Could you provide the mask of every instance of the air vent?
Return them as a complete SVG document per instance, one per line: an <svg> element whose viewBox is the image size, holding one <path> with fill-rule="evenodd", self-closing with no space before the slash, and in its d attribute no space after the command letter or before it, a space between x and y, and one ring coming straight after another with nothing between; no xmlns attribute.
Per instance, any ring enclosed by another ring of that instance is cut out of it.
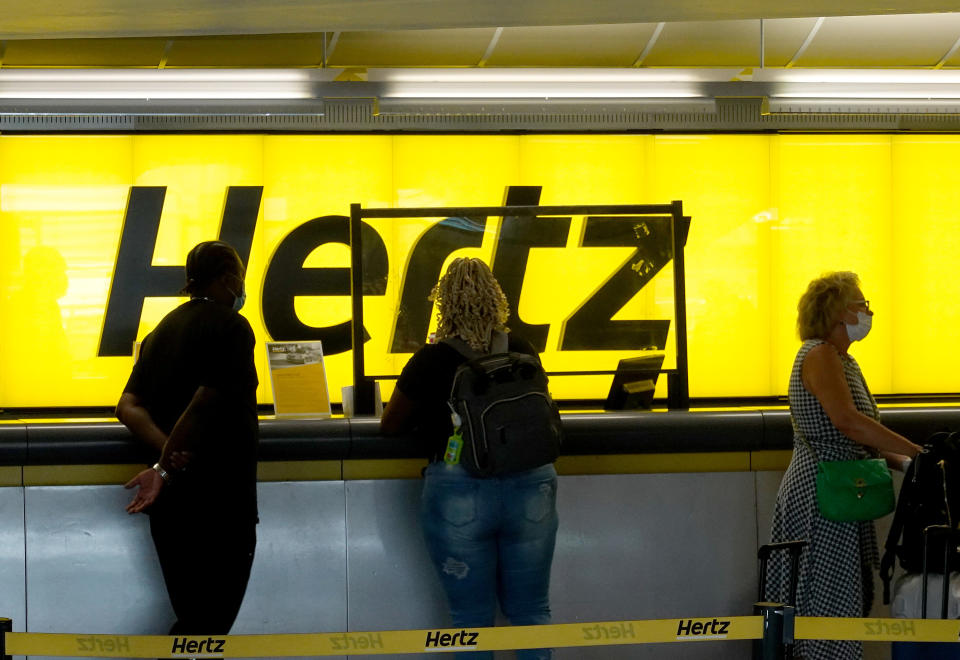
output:
<svg viewBox="0 0 960 660"><path fill-rule="evenodd" d="M96 109L61 105L24 111L21 107L0 107L0 131L5 133L138 132L288 132L292 133L379 132L624 132L663 131L674 132L883 131L960 132L960 114L912 114L897 112L811 112L800 107L782 106L765 115L761 98L718 98L715 103L696 102L688 104L562 103L485 104L448 102L437 104L415 102L379 107L374 98L353 99L325 99L322 106L205 107L166 109L162 112L131 105L107 113Z"/></svg>

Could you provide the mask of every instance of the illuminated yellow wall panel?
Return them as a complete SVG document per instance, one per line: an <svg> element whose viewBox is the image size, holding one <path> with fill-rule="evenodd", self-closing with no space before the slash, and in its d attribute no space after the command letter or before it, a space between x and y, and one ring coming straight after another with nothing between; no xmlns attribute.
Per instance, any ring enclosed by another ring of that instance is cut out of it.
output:
<svg viewBox="0 0 960 660"><path fill-rule="evenodd" d="M892 392L955 392L959 389L960 353L954 348L956 331L960 324L960 279L956 275L960 253L960 188L957 184L956 168L960 151L960 136L894 136L893 141L893 248L891 257L890 308L882 317L893 329L893 339L889 357L893 373Z"/></svg>
<svg viewBox="0 0 960 660"><path fill-rule="evenodd" d="M0 141L0 359L0 406L99 405L115 400L129 371L130 359L104 360L96 357L103 312L130 182L134 138L128 137L3 137Z"/></svg>
<svg viewBox="0 0 960 660"><path fill-rule="evenodd" d="M248 279L248 286L256 291L247 315L262 331L265 339L268 335L261 312L263 284L268 264L274 259L278 247L286 237L309 221L328 216L349 217L351 202L370 207L391 207L394 203L393 166L393 138L381 136L272 136L264 139L264 186L263 219L258 228L256 245L261 248L251 256L250 271L257 274L258 280ZM346 295L324 296L296 296L296 313L306 326L320 327L349 322L351 315L348 289ZM332 400L340 401L340 388L352 382L352 366L350 353L329 354L329 348L325 346L328 381ZM331 242L308 254L304 265L309 268L349 268L349 246ZM365 306L368 316L364 324L370 329L389 325L378 298L370 298ZM329 220L316 222L329 224Z"/></svg>
<svg viewBox="0 0 960 660"><path fill-rule="evenodd" d="M520 139L520 162L519 185L542 186L540 203L544 205L603 204L631 204L654 203L643 191L647 181L646 150L649 136L525 136ZM547 347L541 358L549 370L560 371L615 369L619 360L633 354L620 351L588 352L559 350L563 324L608 278L614 268L630 256L634 250L628 247L580 247L584 218L575 216L571 221L565 247L540 247L531 250L519 306L520 315L526 323L550 324ZM622 312L628 319L651 314L642 292L626 305ZM591 389L605 396L610 380L609 376L577 377L579 387ZM554 384L555 389L574 386L573 379L563 379ZM639 305L644 306L642 310L630 309Z"/></svg>
<svg viewBox="0 0 960 660"><path fill-rule="evenodd" d="M503 136L486 139L476 136L439 136L426 140L413 136L395 137L393 172L396 207L479 206L495 206L503 203L505 187L517 182L519 138ZM394 245L387 295L380 300L386 305L385 316L394 319L405 277L409 270L415 244L426 229L440 219L403 219L372 223ZM409 357L408 353L388 353L392 338L388 322L375 336L367 345L366 357L370 364L369 371L377 373L399 373ZM480 257L490 262L493 251L493 239L498 218L487 218L480 247L457 249L447 256L440 268L440 273L457 257ZM429 332L436 327L435 312L430 313ZM420 299L427 291L411 291L408 295Z"/></svg>
<svg viewBox="0 0 960 660"><path fill-rule="evenodd" d="M769 281L770 258L769 229L771 213L769 193L770 164L768 136L657 136L653 142L650 195L654 200L683 200L684 213L693 217L685 254L689 365L691 396L753 396L771 393L778 388L770 380L769 329L770 302ZM660 290L659 295L668 299L672 292Z"/></svg>
<svg viewBox="0 0 960 660"><path fill-rule="evenodd" d="M188 251L199 242L218 238L229 186L260 186L263 178L263 136L137 136L133 153L133 186L166 186L152 264L157 266L183 265ZM146 299L137 336L141 341L168 312L187 299L161 297ZM269 391L269 379L261 376L257 397L263 400ZM266 357L257 350L255 357L259 374L266 374ZM252 294L260 288L248 282ZM255 325L256 320L247 309L247 315ZM253 308L254 294L248 304ZM258 341L263 339L262 333L258 333Z"/></svg>
<svg viewBox="0 0 960 660"><path fill-rule="evenodd" d="M786 393L789 370L799 343L795 333L796 302L809 280L825 270L857 270L876 314L871 338L853 348L875 393L957 392L960 374L952 346L957 317L954 269L960 196L950 174L960 155L960 138L940 136L831 135L737 136L624 135L454 136L196 136L0 137L0 407L107 406L117 401L133 359L110 345L105 318L126 215L133 204L138 228L150 217L131 192L165 189L159 220L146 240L151 253L128 274L181 266L189 248L244 220L249 253L246 314L259 342L292 332L324 336L331 395L338 402L340 387L352 381L345 221L351 202L370 207L500 205L507 185L542 185L541 204L666 203L678 198L693 221L686 251L691 395L696 397L763 396ZM370 260L364 310L369 339L364 352L368 374L396 374L436 322L426 299L432 276L458 255L490 258L501 247L500 219L448 219L370 220ZM607 369L638 350L564 349L564 326L633 253L631 247L581 247L586 220L574 216L563 226L558 245L531 247L519 290L519 314L512 320L546 328L544 361L552 370ZM613 314L613 320L673 320L672 267L670 263ZM553 391L562 398L604 397L611 377L553 378ZM141 339L180 298L147 297L130 330ZM228 195L255 190L257 207L227 211ZM264 353L258 347L259 401L271 401ZM673 365L673 325L671 321L666 366Z"/></svg>
<svg viewBox="0 0 960 660"><path fill-rule="evenodd" d="M795 327L797 301L811 279L826 271L849 270L859 273L865 294L876 314L869 339L852 347L850 352L859 362L873 392L891 392L891 356L895 312L891 292L894 275L891 265L892 244L891 141L889 136L826 136L772 136L772 204L777 216L770 224L772 268L771 275L773 308L771 318L773 383L777 393L786 393L792 363L799 345Z"/></svg>

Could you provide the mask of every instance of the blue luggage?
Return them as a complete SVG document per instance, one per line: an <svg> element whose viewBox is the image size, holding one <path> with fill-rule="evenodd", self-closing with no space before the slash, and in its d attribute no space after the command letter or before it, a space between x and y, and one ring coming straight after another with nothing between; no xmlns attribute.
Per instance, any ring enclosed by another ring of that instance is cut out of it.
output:
<svg viewBox="0 0 960 660"><path fill-rule="evenodd" d="M891 660L960 660L960 643L940 642L893 642Z"/></svg>

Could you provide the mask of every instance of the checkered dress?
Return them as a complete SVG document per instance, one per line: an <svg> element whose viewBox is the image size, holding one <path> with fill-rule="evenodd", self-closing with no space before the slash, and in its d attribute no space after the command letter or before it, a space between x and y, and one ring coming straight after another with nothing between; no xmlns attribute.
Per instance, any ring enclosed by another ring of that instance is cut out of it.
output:
<svg viewBox="0 0 960 660"><path fill-rule="evenodd" d="M873 522L837 522L826 520L820 515L816 501L815 484L817 460L853 460L870 457L865 449L841 433L832 423L815 396L806 390L801 381L801 367L808 352L825 341L809 340L804 342L796 357L789 382L789 401L794 430L794 453L780 486L773 518L771 538L773 542L806 539L811 543L800 559L796 610L800 616L862 617L870 611L873 598L873 570L879 565L876 532ZM858 641L800 641L795 645L795 656L807 660L862 660L862 646ZM879 421L879 412L856 361L850 355L841 355L844 373L857 410ZM769 601L786 602L788 595L789 563L784 552L773 554L769 565L766 596ZM797 433L802 433L816 452L816 458Z"/></svg>

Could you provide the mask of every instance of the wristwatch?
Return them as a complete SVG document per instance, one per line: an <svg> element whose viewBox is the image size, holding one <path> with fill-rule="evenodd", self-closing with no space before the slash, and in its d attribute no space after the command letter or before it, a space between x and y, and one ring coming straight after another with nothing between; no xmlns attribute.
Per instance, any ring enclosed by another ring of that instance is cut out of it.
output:
<svg viewBox="0 0 960 660"><path fill-rule="evenodd" d="M167 471L163 469L163 468L158 461L152 467L161 477L165 483L169 483L171 476Z"/></svg>

